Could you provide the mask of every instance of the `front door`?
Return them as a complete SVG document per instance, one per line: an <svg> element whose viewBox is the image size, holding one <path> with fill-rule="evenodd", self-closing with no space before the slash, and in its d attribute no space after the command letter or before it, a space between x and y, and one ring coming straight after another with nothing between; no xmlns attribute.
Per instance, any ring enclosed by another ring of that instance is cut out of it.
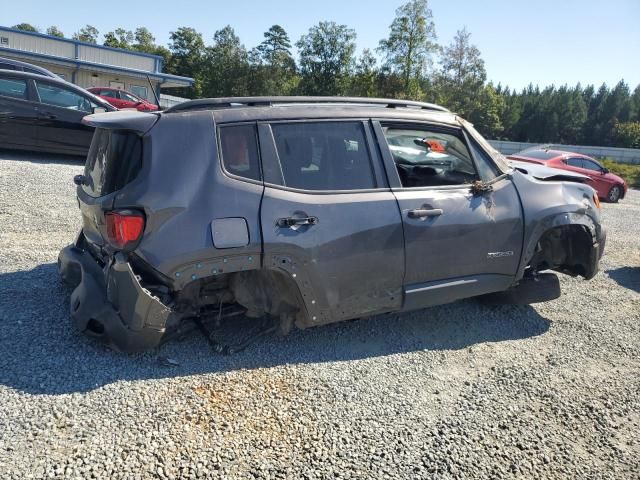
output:
<svg viewBox="0 0 640 480"><path fill-rule="evenodd" d="M23 148L35 147L36 137L34 122L35 112L35 104L29 100L28 93L29 93L28 84L26 79L12 77L9 75L5 76L0 76L0 146L11 146Z"/></svg>
<svg viewBox="0 0 640 480"><path fill-rule="evenodd" d="M93 134L93 128L86 126L81 123L83 117L91 113L95 105L86 97L71 89L55 84L36 79L35 83L40 102L38 108L36 127L38 145L43 149L72 153L86 154L90 145Z"/></svg>
<svg viewBox="0 0 640 480"><path fill-rule="evenodd" d="M373 143L369 123L364 121L266 123L259 127L265 183L261 214L265 266L283 272L296 282L306 305L310 324L319 324L399 309L402 301L402 282L404 267L402 224L396 201L385 180L377 150Z"/></svg>
<svg viewBox="0 0 640 480"><path fill-rule="evenodd" d="M509 177L501 174L486 153L460 129L416 124L376 124L376 130L384 146L383 153L391 182L395 182L394 192L398 201L404 226L406 275L404 279L405 297L405 308L413 309L506 288L511 284L519 264L522 242L523 223L518 194Z"/></svg>

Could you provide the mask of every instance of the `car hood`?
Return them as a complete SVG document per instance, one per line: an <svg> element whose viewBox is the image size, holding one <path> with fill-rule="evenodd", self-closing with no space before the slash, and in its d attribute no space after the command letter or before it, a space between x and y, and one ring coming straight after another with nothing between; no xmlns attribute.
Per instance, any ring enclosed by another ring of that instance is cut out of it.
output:
<svg viewBox="0 0 640 480"><path fill-rule="evenodd" d="M512 167L525 174L533 177L539 180L548 181L570 181L582 183L589 179L589 177L580 173L563 170L533 163L514 160L511 159L507 161Z"/></svg>
<svg viewBox="0 0 640 480"><path fill-rule="evenodd" d="M626 183L623 178L617 175L610 172L604 175L604 177L610 182L615 183L619 183L624 185Z"/></svg>

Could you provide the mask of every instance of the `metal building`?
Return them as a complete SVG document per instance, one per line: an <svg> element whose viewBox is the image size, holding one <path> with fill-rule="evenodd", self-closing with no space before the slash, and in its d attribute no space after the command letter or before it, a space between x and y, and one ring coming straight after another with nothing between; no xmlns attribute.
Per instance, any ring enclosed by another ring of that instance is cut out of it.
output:
<svg viewBox="0 0 640 480"><path fill-rule="evenodd" d="M161 88L186 87L193 85L194 79L162 73L163 60L161 56L97 45L75 40L55 37L43 34L23 31L0 26L0 56L15 59L44 67L68 81L85 88L99 86L125 89L150 101L154 101L154 95L150 87L150 81L159 96Z"/></svg>

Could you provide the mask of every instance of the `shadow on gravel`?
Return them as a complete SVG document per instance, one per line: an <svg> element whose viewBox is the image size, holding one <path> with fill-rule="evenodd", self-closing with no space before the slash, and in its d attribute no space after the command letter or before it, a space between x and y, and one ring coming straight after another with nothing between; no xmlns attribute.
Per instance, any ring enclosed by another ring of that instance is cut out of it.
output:
<svg viewBox="0 0 640 480"><path fill-rule="evenodd" d="M141 355L129 356L113 352L73 329L68 310L69 292L59 279L55 263L41 265L30 271L19 271L0 274L0 384L26 393L55 395L89 391L115 382L185 376L293 364L356 360L422 350L458 350L480 343L524 339L544 334L551 323L530 307L505 306L487 307L470 300L405 314L391 314L304 330L296 330L286 337L274 336L262 338L243 352L229 356L213 355L204 338L195 332L182 341L170 342L155 350ZM166 366L166 357L176 361L177 366ZM240 335L240 323L229 327Z"/></svg>
<svg viewBox="0 0 640 480"><path fill-rule="evenodd" d="M621 267L616 269L608 270L606 274L620 285L636 292L640 292L640 267L630 267Z"/></svg>
<svg viewBox="0 0 640 480"><path fill-rule="evenodd" d="M2 160L25 161L41 164L63 164L75 166L83 166L86 158L85 156L76 156L37 152L31 152L0 149L0 156Z"/></svg>

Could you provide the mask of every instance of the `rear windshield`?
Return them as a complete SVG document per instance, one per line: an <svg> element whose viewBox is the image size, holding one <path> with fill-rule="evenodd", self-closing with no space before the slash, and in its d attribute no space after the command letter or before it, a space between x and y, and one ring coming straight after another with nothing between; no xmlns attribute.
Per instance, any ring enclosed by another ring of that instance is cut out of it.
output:
<svg viewBox="0 0 640 480"><path fill-rule="evenodd" d="M98 197L110 194L121 189L135 178L141 168L142 162L142 138L132 132L97 128L95 131L85 166L85 176L87 180L83 188L86 193L94 197Z"/></svg>

